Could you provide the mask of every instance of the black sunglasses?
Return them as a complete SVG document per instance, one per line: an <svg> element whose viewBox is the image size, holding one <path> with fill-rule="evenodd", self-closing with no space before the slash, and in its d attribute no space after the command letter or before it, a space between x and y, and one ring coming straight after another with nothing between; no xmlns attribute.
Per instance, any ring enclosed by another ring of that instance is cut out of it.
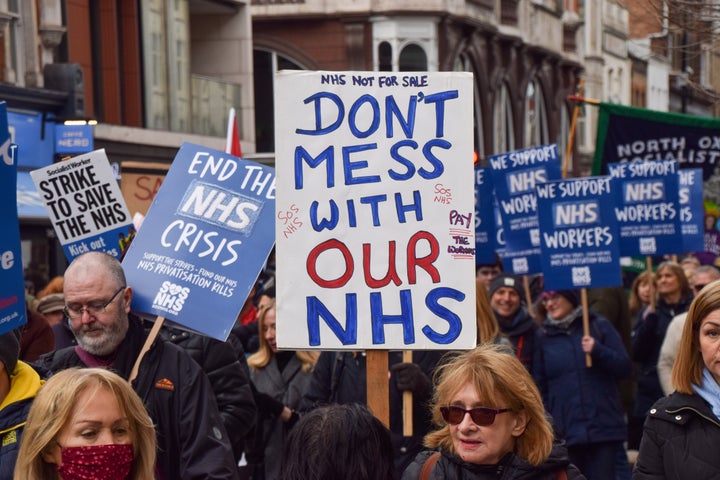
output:
<svg viewBox="0 0 720 480"><path fill-rule="evenodd" d="M444 406L439 408L443 420L449 424L454 425L460 424L463 420L466 413L469 413L473 422L479 426L488 426L494 423L495 417L496 415L510 411L510 409L496 409L485 407L478 407L467 410L458 406Z"/></svg>

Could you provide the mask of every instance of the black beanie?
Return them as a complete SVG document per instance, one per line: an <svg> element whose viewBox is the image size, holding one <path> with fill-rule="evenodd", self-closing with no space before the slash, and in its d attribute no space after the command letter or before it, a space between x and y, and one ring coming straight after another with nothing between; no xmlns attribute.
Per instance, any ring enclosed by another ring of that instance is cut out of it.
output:
<svg viewBox="0 0 720 480"><path fill-rule="evenodd" d="M580 302L579 294L577 290L559 290L555 291L546 291L543 296L559 295L565 298L568 302L572 304L573 308L579 307Z"/></svg>
<svg viewBox="0 0 720 480"><path fill-rule="evenodd" d="M4 365L9 377L14 371L18 360L19 352L19 340L16 331L12 330L1 335L0 336L0 362L4 364Z"/></svg>
<svg viewBox="0 0 720 480"><path fill-rule="evenodd" d="M522 299L523 294L520 283L518 277L506 272L502 272L495 276L490 283L488 291L489 297L490 297L499 289L503 287L513 288Z"/></svg>

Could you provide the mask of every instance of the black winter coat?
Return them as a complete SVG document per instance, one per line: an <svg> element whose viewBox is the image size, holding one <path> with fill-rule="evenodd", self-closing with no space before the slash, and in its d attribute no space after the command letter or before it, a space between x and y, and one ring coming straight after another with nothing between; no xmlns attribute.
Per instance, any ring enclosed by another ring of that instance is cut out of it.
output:
<svg viewBox="0 0 720 480"><path fill-rule="evenodd" d="M534 370L533 363L535 356L535 352L538 347L536 343L537 332L539 328L538 324L529 314L526 308L521 307L512 318L505 318L494 312L501 331L511 342L516 356L526 367L528 371L532 374Z"/></svg>
<svg viewBox="0 0 720 480"><path fill-rule="evenodd" d="M178 346L157 339L142 359L137 378L132 383L133 388L139 395L156 427L158 438L157 464L164 480L179 479L238 479L238 472L229 440L221 419L211 387L206 375L193 359ZM111 368L125 379L129 378L134 363L146 339L146 334L138 318L131 315L127 334L119 347ZM77 354L73 346L41 356L38 361L40 365L54 372L69 368L86 366Z"/></svg>
<svg viewBox="0 0 720 480"><path fill-rule="evenodd" d="M184 349L201 367L206 374L211 384L222 420L230 439L236 460L240 459L244 450L245 438L255 423L257 415L257 411L249 379L247 365L241 365L231 345L205 336L178 329L164 327L161 331L161 336L165 339Z"/></svg>
<svg viewBox="0 0 720 480"><path fill-rule="evenodd" d="M682 394L676 392L657 401L651 409L645 423L637 460L633 473L633 480L707 480L720 478L720 456L717 449L720 444L720 421L713 413L708 403L698 395Z"/></svg>
<svg viewBox="0 0 720 480"><path fill-rule="evenodd" d="M565 470L568 480L584 480L585 478L576 467L569 462L566 448L560 444L556 444L553 449L549 458L541 465L533 466L513 453L506 454L497 465L478 465L465 462L455 455L444 451L431 471L430 480L556 480L561 471ZM435 452L431 451L424 451L417 456L414 462L409 465L402 476L402 480L418 480L425 461Z"/></svg>
<svg viewBox="0 0 720 480"><path fill-rule="evenodd" d="M668 304L661 300L657 303L655 313L650 313L643 319L644 309L639 315L638 321L633 330L632 346L633 360L639 364L639 370L637 374L637 391L635 404L632 414L638 417L644 417L655 401L664 396L657 372L657 366L660 350L669 324L673 317L688 310L693 297L682 298L677 304Z"/></svg>

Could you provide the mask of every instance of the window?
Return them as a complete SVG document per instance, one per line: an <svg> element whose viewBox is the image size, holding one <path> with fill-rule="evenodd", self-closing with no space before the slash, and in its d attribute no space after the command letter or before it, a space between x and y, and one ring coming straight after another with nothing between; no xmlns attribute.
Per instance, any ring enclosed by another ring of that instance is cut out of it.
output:
<svg viewBox="0 0 720 480"><path fill-rule="evenodd" d="M494 123L494 136L493 141L494 153L498 154L510 151L515 150L515 136L513 124L513 114L509 91L506 84L503 84L497 94L495 99L493 117Z"/></svg>
<svg viewBox="0 0 720 480"><path fill-rule="evenodd" d="M401 50L398 63L399 71L427 71L427 57L424 50L419 46L415 44L409 44Z"/></svg>
<svg viewBox="0 0 720 480"><path fill-rule="evenodd" d="M460 72L472 72L474 76L474 94L473 98L474 102L473 112L474 126L474 151L480 161L485 158L484 144L483 115L480 99L481 95L478 84L478 76L470 60L466 55L461 54L456 61L454 70Z"/></svg>
<svg viewBox="0 0 720 480"><path fill-rule="evenodd" d="M392 71L392 47L388 42L384 41L379 44L377 53L378 57L378 71Z"/></svg>
<svg viewBox="0 0 720 480"><path fill-rule="evenodd" d="M294 61L275 52L255 48L253 57L254 61L255 120L256 134L256 152L274 152L274 75L277 70L304 70L302 66Z"/></svg>
<svg viewBox="0 0 720 480"><path fill-rule="evenodd" d="M539 82L532 80L527 86L525 98L525 131L524 146L527 147L543 145L549 143L547 118L545 102Z"/></svg>

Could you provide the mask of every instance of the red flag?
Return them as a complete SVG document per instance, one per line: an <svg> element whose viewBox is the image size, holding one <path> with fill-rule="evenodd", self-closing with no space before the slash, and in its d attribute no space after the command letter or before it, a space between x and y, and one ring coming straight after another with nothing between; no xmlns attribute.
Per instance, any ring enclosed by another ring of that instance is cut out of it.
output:
<svg viewBox="0 0 720 480"><path fill-rule="evenodd" d="M236 119L235 110L234 108L230 108L228 122L228 126L226 143L225 152L238 157L242 157L242 153L238 128Z"/></svg>

